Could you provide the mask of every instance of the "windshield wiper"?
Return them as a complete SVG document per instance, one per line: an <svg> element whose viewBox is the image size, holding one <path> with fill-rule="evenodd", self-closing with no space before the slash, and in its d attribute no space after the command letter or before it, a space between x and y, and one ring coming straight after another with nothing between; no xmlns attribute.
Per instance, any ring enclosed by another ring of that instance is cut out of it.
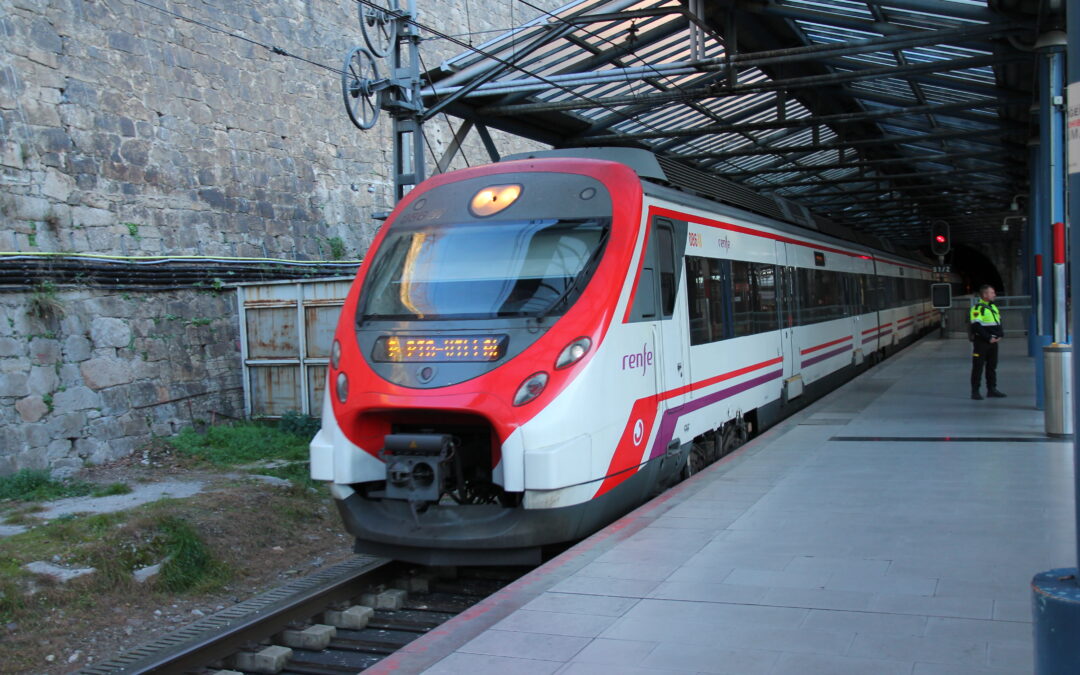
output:
<svg viewBox="0 0 1080 675"><path fill-rule="evenodd" d="M591 275L594 266L604 248L610 229L606 228L602 233L593 252L590 256L581 270L566 286L553 302L546 308L538 312L534 317L538 323L548 316L551 312L568 298L577 288L582 279L587 275Z"/></svg>

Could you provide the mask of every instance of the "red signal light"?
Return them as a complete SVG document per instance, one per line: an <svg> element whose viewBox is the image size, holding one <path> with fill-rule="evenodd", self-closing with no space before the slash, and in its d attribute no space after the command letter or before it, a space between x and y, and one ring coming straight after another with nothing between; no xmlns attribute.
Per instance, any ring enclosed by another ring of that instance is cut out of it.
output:
<svg viewBox="0 0 1080 675"><path fill-rule="evenodd" d="M937 234L935 237L935 241L938 243L945 243L946 241L946 237L942 234Z"/></svg>

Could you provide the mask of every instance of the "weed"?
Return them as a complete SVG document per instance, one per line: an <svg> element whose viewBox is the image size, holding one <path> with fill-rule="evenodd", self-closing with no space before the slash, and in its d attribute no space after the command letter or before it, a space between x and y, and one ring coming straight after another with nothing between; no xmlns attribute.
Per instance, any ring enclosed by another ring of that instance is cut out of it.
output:
<svg viewBox="0 0 1080 675"><path fill-rule="evenodd" d="M327 238L326 242L330 250L330 258L333 260L341 260L345 258L346 254L346 250L344 242L341 237L337 236Z"/></svg>
<svg viewBox="0 0 1080 675"><path fill-rule="evenodd" d="M43 281L35 285L28 300L28 313L42 319L61 318L67 313L64 303L59 299L57 287L50 281Z"/></svg>
<svg viewBox="0 0 1080 675"><path fill-rule="evenodd" d="M48 471L40 470L23 469L14 474L0 477L0 500L43 501L75 496L84 496L91 493L93 489L92 484L82 481L56 481L51 478Z"/></svg>
<svg viewBox="0 0 1080 675"><path fill-rule="evenodd" d="M47 407L47 410L49 414L53 413L55 408L54 405L54 398L52 393L47 393L42 397L42 401L44 402Z"/></svg>
<svg viewBox="0 0 1080 675"><path fill-rule="evenodd" d="M131 222L125 223L124 224L127 229L129 233L136 241L140 241L141 237L139 233L139 224Z"/></svg>
<svg viewBox="0 0 1080 675"><path fill-rule="evenodd" d="M25 525L32 522L34 514L39 513L45 510L44 506L38 504L34 504L12 511L4 517L3 523L10 525Z"/></svg>
<svg viewBox="0 0 1080 675"><path fill-rule="evenodd" d="M295 411L286 411L284 415L278 420L278 428L284 432L293 434L310 441L320 429L321 423L318 418Z"/></svg>
<svg viewBox="0 0 1080 675"><path fill-rule="evenodd" d="M115 482L108 485L96 489L91 492L91 496L96 497L101 497L128 494L132 492L132 488L128 484L121 482Z"/></svg>
<svg viewBox="0 0 1080 675"><path fill-rule="evenodd" d="M204 590L220 584L228 578L228 569L213 557L205 543L193 527L187 522L175 516L170 516L161 519L158 525L163 534L166 558L160 573L159 584L166 590L174 592L183 592L197 589Z"/></svg>
<svg viewBox="0 0 1080 675"><path fill-rule="evenodd" d="M188 323L193 326L204 326L208 325L214 321L210 318L202 317L196 317L198 318L191 319Z"/></svg>
<svg viewBox="0 0 1080 675"><path fill-rule="evenodd" d="M203 433L188 428L168 441L180 454L219 466L226 466L268 459L285 459L298 460L307 459L308 453L307 441L301 437L266 425L252 422L244 422L231 425L210 427Z"/></svg>
<svg viewBox="0 0 1080 675"><path fill-rule="evenodd" d="M311 479L309 462L299 461L301 462L292 462L283 466L270 468L261 468L253 472L261 475L271 476L288 480L295 486L308 487L315 487L321 484Z"/></svg>

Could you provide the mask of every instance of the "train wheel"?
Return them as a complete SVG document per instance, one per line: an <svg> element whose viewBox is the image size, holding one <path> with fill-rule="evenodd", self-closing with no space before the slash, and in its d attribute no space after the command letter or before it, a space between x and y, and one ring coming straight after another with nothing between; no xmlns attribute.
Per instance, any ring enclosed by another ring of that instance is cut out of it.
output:
<svg viewBox="0 0 1080 675"><path fill-rule="evenodd" d="M700 472L707 465L707 455L705 449L697 443L693 443L690 451L687 456L686 463L683 468L682 479L684 480Z"/></svg>
<svg viewBox="0 0 1080 675"><path fill-rule="evenodd" d="M747 429L744 423L740 420L727 424L724 429L723 434L721 457L729 454L745 443L748 437Z"/></svg>

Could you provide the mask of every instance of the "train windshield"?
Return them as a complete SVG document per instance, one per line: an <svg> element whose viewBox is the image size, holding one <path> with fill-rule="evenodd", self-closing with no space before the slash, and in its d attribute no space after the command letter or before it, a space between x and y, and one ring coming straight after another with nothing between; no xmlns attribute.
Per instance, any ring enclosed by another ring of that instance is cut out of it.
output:
<svg viewBox="0 0 1080 675"><path fill-rule="evenodd" d="M371 273L366 283L361 319L409 320L474 319L520 316L546 316L565 312L584 288L601 255L610 225L609 219L560 220L546 219L393 227L376 254Z"/></svg>

